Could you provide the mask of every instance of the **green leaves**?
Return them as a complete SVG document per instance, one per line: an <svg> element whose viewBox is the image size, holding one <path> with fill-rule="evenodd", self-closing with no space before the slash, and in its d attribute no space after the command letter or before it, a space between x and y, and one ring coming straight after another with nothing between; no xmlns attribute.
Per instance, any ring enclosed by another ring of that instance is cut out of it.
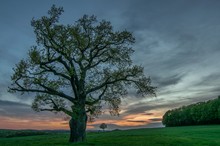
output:
<svg viewBox="0 0 220 146"><path fill-rule="evenodd" d="M53 4L51 8L48 12L49 16L50 14L50 19L51 23L59 22L58 19L59 21L59 16L64 12L63 7L58 7L58 8L54 5Z"/></svg>
<svg viewBox="0 0 220 146"><path fill-rule="evenodd" d="M110 22L105 20L100 21L94 16L85 15L73 24L65 25L59 23L59 18L63 12L63 8L53 5L48 12L48 16L44 16L38 19L32 19L31 24L34 29L36 37L37 45L32 47L28 53L28 59L22 60L17 64L12 77L12 85L9 90L23 93L28 92L36 93L36 97L32 108L38 111L44 110L62 112L72 116L78 112L83 108L92 116L101 114L102 103L108 104L111 115L118 115L120 110L121 98L126 96L130 87L135 88L138 94L144 95L155 94L155 87L151 86L150 78L144 76L143 67L132 64L131 56L134 52L132 46L135 40L131 32L126 30L122 31L114 31Z"/></svg>
<svg viewBox="0 0 220 146"><path fill-rule="evenodd" d="M41 57L40 52L36 49L38 48L34 47L29 51L29 55L31 64L38 65L36 64L40 64L42 58Z"/></svg>

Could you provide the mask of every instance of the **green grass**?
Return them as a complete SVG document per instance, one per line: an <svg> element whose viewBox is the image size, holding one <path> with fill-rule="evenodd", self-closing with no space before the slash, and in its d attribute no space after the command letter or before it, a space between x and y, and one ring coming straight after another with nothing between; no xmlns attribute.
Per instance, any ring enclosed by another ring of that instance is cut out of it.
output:
<svg viewBox="0 0 220 146"><path fill-rule="evenodd" d="M144 129L131 130L119 131L106 132L94 133L88 133L87 138L87 142L75 144L68 143L68 139L69 135L67 134L55 134L53 133L45 135L30 136L22 137L0 138L0 146L68 146L72 145L77 146L216 146L220 145L220 126L189 126L187 127L176 127L166 128Z"/></svg>

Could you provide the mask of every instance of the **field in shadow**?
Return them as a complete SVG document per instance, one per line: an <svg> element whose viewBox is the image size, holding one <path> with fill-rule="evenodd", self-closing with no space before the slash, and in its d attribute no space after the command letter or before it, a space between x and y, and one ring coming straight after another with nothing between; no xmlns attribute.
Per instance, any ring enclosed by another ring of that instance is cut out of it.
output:
<svg viewBox="0 0 220 146"><path fill-rule="evenodd" d="M220 141L219 137L220 137L220 125L215 125L213 126L192 126L180 127L160 128L144 129L126 130L106 132L89 132L87 135L87 141L83 143L73 144L68 143L68 133L62 132L63 133L51 132L44 132L38 135L30 134L32 136L27 136L11 137L7 137L1 136L0 140L0 145L3 146L62 146L67 146L72 145L81 146L85 145L90 146L94 145L95 146L134 146L138 145L143 146L177 146L175 145L182 146L203 146L212 145L214 146L219 145ZM4 133L1 129L1 135Z"/></svg>

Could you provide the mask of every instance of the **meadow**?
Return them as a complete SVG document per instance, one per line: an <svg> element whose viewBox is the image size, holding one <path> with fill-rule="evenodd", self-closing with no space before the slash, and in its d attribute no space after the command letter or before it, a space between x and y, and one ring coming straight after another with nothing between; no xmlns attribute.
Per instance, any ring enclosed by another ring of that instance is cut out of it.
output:
<svg viewBox="0 0 220 146"><path fill-rule="evenodd" d="M83 143L73 144L68 143L68 139L69 135L68 133L59 133L47 132L37 133L31 134L30 131L28 137L25 133L23 137L22 135L17 136L12 134L13 136L6 137L5 135L11 132L6 130L0 130L0 146L68 146L72 145L77 146L216 146L220 145L220 125L213 125L211 126L196 126L174 127L162 128L142 129L126 130L122 130L106 132L89 132L87 135L87 141Z"/></svg>

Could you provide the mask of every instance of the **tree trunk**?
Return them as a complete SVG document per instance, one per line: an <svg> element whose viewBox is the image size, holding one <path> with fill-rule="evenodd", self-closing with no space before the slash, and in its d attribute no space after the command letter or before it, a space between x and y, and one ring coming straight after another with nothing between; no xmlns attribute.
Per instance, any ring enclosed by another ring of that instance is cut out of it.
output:
<svg viewBox="0 0 220 146"><path fill-rule="evenodd" d="M87 116L85 110L79 110L79 111L76 115L71 118L69 122L70 130L70 135L69 142L73 142L74 143L78 142L82 142L86 140L86 132Z"/></svg>

